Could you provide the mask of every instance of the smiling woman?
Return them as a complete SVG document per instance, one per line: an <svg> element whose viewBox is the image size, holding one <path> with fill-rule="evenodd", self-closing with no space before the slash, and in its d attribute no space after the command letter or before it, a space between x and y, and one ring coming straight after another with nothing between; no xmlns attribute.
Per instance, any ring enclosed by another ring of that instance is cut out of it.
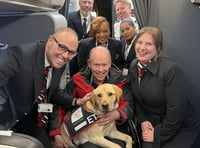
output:
<svg viewBox="0 0 200 148"><path fill-rule="evenodd" d="M80 42L78 49L79 54L78 55L78 62L79 70L87 64L87 62L90 50L95 47L97 46L101 46L105 47L109 49L111 53L111 59L113 63L114 64L120 68L122 67L122 53L121 55L122 47L122 43L119 41L110 37L110 30L109 23L105 17L99 16L100 17L96 17L91 23L91 26L90 31L91 37L90 38L82 39Z"/></svg>
<svg viewBox="0 0 200 148"><path fill-rule="evenodd" d="M192 148L192 145L197 137L199 133L200 125L198 120L198 116L193 105L194 102L188 97L186 89L186 81L184 73L181 66L173 59L171 57L164 55L163 50L163 36L161 30L155 27L143 27L137 35L135 49L137 57L131 64L129 71L129 74L132 92L134 96L135 105L138 130L140 134L142 142L143 148L170 148Z"/></svg>

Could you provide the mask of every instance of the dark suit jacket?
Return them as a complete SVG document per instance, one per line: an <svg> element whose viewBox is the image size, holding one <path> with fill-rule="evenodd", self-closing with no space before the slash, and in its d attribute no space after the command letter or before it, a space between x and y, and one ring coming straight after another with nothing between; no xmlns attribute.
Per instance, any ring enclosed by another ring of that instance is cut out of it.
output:
<svg viewBox="0 0 200 148"><path fill-rule="evenodd" d="M81 38L82 40L83 34L83 30L81 20L80 10L78 11L76 11L69 13L68 18L68 27L72 28L73 29L77 32L79 41ZM83 37L85 38L89 37L89 32ZM89 20L90 22L93 18L94 17L90 16L90 20Z"/></svg>
<svg viewBox="0 0 200 148"><path fill-rule="evenodd" d="M122 49L123 47L122 52L123 64L123 68L125 68L129 69L131 63L134 58L135 60L136 55L135 50L135 42L133 42L133 43L128 54L127 59L124 58L124 53L126 48L126 44L125 39L122 39L123 45Z"/></svg>
<svg viewBox="0 0 200 148"><path fill-rule="evenodd" d="M87 64L88 56L89 58L89 53L92 48L96 47L96 40L92 38L88 38L80 41L78 49L78 62L79 70ZM122 42L118 40L111 38L109 38L108 41L108 48L110 51L111 55L112 63L119 67L121 70L123 62L122 55Z"/></svg>
<svg viewBox="0 0 200 148"><path fill-rule="evenodd" d="M22 119L26 114L30 112L37 100L38 93L42 83L44 68L45 43L37 41L36 43L31 43L17 47L11 47L0 53L0 87L6 87L8 94L13 102L14 107L15 107L18 119ZM52 74L51 86L48 92L48 102L52 93L58 86L61 74L63 70L62 68L60 69L53 69ZM0 117L2 121L5 117Z"/></svg>

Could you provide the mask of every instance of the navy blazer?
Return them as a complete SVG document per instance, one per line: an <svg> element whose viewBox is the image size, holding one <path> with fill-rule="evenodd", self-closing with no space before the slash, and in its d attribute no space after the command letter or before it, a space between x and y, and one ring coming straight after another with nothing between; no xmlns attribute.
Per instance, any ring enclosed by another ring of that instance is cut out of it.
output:
<svg viewBox="0 0 200 148"><path fill-rule="evenodd" d="M68 18L68 27L72 28L73 29L77 32L78 38L78 40L82 39L83 37L83 31L81 19L80 10L79 10L77 11L76 11L69 13ZM89 31L84 37L85 38L89 37ZM94 17L90 16L90 20L89 20L90 22L93 18Z"/></svg>
<svg viewBox="0 0 200 148"><path fill-rule="evenodd" d="M18 119L22 119L26 114L30 112L34 105L37 101L37 97L42 83L44 68L45 42L38 41L35 43L31 43L20 46L11 47L1 52L0 57L0 87L5 87L7 90L9 96L12 100L14 106L16 110L17 116ZM52 93L58 86L61 75L64 67L60 69L53 68L52 73L51 87L49 88L48 95L48 102ZM5 115L2 117L0 117L2 121Z"/></svg>
<svg viewBox="0 0 200 148"><path fill-rule="evenodd" d="M87 64L88 56L89 58L89 53L92 48L96 47L96 40L92 38L88 38L80 41L78 49L78 62L79 70ZM123 66L122 60L123 62L122 55L122 42L118 40L111 38L109 38L108 41L108 48L110 51L111 55L112 63L119 67L121 70Z"/></svg>
<svg viewBox="0 0 200 148"><path fill-rule="evenodd" d="M127 58L125 60L124 53L125 55L126 44L125 39L120 40L123 42L122 56L123 60L123 68L125 68L129 69L130 65L134 58L135 59L136 58L135 47L135 40L133 43L128 54Z"/></svg>

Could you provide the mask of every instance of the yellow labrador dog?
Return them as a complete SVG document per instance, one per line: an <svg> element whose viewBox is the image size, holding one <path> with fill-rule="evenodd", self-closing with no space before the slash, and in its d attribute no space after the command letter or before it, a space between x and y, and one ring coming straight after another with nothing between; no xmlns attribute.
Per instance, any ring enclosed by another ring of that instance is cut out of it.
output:
<svg viewBox="0 0 200 148"><path fill-rule="evenodd" d="M112 138L118 139L124 141L126 144L126 148L132 148L132 139L130 136L120 132L117 130L115 122L112 122L107 128L103 128L103 126L99 126L99 125L95 123L91 126L82 132L77 136L74 137L72 142L67 133L67 130L64 123L62 124L61 129L61 133L66 143L72 147L76 146L74 144L78 145L83 143L88 142L95 144L101 147L112 148L119 148L121 147L117 144L112 142L104 138L106 136ZM110 112L118 108L119 104L120 97L122 96L122 90L118 87L116 85L110 84L102 84L97 87L92 93L90 100L86 102L86 103L83 107L85 110L96 115L104 114L105 113Z"/></svg>

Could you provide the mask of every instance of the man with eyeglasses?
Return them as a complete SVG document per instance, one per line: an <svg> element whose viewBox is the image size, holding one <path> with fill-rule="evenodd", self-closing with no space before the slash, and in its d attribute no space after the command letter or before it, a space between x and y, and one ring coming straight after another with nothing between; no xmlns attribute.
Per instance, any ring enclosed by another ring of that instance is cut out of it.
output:
<svg viewBox="0 0 200 148"><path fill-rule="evenodd" d="M50 148L50 143L48 131L48 116L52 111L51 97L55 92L59 85L60 77L65 67L65 64L69 62L76 55L76 51L78 46L78 38L76 34L72 29L64 27L60 27L53 35L50 35L47 42L41 41L37 41L34 43L29 43L24 45L9 47L1 52L0 57L0 86L6 90L7 96L6 95L3 96L5 101L12 103L13 107L12 108L14 115L15 113L14 120L15 127L5 127L4 130L12 129L17 132L26 134L34 137L41 141L45 148ZM42 90L47 93L43 94L45 101L39 103L39 92ZM49 71L45 83L43 83L44 73L47 66ZM46 120L41 119L41 125L38 119L38 115L43 112ZM75 105L74 99L70 101L71 105ZM1 121L3 121L6 115L0 117ZM10 100L8 100L8 95ZM43 125L44 121L46 123Z"/></svg>

